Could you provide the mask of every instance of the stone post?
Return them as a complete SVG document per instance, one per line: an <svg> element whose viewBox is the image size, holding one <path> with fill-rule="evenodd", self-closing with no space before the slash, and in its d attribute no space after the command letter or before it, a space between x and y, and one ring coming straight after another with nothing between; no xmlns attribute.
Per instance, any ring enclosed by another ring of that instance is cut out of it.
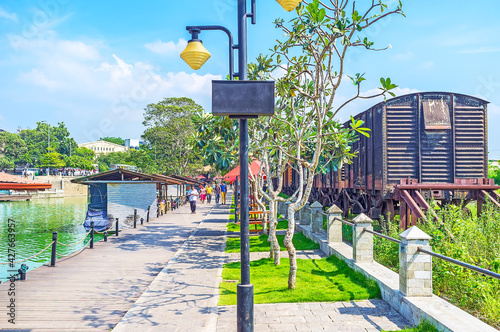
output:
<svg viewBox="0 0 500 332"><path fill-rule="evenodd" d="M337 219L342 219L342 210L338 207L336 205L332 205L326 212L328 214L327 221L327 239L328 243L335 243L342 242L342 222Z"/></svg>
<svg viewBox="0 0 500 332"><path fill-rule="evenodd" d="M407 296L432 296L432 256L417 251L418 246L425 250L432 251L428 241L432 238L417 227L417 226L413 226L400 234L401 240L399 255L399 276L400 280L399 285L400 291Z"/></svg>
<svg viewBox="0 0 500 332"><path fill-rule="evenodd" d="M283 209L284 205L284 202L278 201L278 205L277 209L278 215L279 213L282 217L283 219L284 217Z"/></svg>
<svg viewBox="0 0 500 332"><path fill-rule="evenodd" d="M312 211L311 212L312 219L311 228L312 233L320 233L323 228L323 215L321 214L323 207L318 201L315 201L311 206Z"/></svg>
<svg viewBox="0 0 500 332"><path fill-rule="evenodd" d="M291 203L289 202L285 202L284 205L284 213L281 215L285 216L283 217L288 220L289 216L289 214L288 209Z"/></svg>
<svg viewBox="0 0 500 332"><path fill-rule="evenodd" d="M310 205L308 201L301 210L301 217L299 223L302 225L310 225Z"/></svg>
<svg viewBox="0 0 500 332"><path fill-rule="evenodd" d="M362 213L353 220L354 224L353 231L353 257L356 262L373 262L373 235L370 233L364 231L364 227L369 230L373 230L372 223L373 221L369 217Z"/></svg>

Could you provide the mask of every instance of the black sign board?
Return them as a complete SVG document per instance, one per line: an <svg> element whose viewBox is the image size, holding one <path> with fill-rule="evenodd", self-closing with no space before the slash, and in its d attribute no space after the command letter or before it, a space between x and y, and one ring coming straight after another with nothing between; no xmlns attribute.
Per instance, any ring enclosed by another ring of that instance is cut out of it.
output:
<svg viewBox="0 0 500 332"><path fill-rule="evenodd" d="M240 81L212 80L212 114L218 116L229 116L235 118L244 118L262 116L272 116L274 113L275 102L274 101L274 81Z"/></svg>

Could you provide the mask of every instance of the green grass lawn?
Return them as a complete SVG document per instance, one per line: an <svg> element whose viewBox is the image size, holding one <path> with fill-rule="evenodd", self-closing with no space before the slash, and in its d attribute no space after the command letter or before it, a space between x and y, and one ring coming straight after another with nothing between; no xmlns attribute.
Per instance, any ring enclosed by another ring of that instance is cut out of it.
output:
<svg viewBox="0 0 500 332"><path fill-rule="evenodd" d="M265 252L270 250L270 244L267 240L268 238L268 234L263 234L258 236L250 236L250 252ZM308 250L319 249L319 245L311 240L307 239L304 235L300 233L296 233L293 239L293 243L297 251L298 250ZM226 241L226 247L225 251L229 253L235 253L240 252L240 238L230 238L228 237ZM277 238L280 245L281 250L286 250L283 243L285 235L277 235Z"/></svg>
<svg viewBox="0 0 500 332"><path fill-rule="evenodd" d="M254 303L319 302L360 300L376 298L380 298L380 290L377 284L373 281L366 279L363 275L352 270L345 263L334 256L321 259L297 259L297 272L296 287L293 291L288 289L289 258L282 258L280 266L276 266L269 258L251 262L251 281L254 286ZM224 280L220 285L220 294L219 305L236 305L236 294L237 282L233 281L240 279L240 262L225 264L222 275ZM233 282L225 282L229 279Z"/></svg>
<svg viewBox="0 0 500 332"><path fill-rule="evenodd" d="M412 328L408 328L403 330L398 330L401 332L438 332L438 329L433 326L432 324L427 321L421 321L421 323L417 326ZM384 332L385 330L381 331Z"/></svg>
<svg viewBox="0 0 500 332"><path fill-rule="evenodd" d="M239 232L240 230L240 225L233 223L228 223L226 227L228 232ZM282 220L280 221L279 221L277 226L277 230L281 230L289 228L288 227L288 221L286 220ZM253 230L256 225L258 230L262 230L263 226L259 224L255 225L250 225L251 230L252 228ZM231 219L231 215L229 219L230 220L234 220L234 213Z"/></svg>

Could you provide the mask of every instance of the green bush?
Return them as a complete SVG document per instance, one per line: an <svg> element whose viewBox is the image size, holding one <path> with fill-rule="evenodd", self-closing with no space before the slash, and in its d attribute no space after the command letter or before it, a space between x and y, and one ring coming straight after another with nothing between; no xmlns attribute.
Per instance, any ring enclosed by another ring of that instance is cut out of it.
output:
<svg viewBox="0 0 500 332"><path fill-rule="evenodd" d="M496 272L500 272L500 211L494 208L491 204L483 205L483 211L480 217L470 212L476 209L474 205L470 205L464 210L457 206L449 205L437 210L439 220L434 220L430 214L427 217L428 221L417 226L432 237L430 243L433 251L464 262ZM433 292L497 328L500 328L500 280L480 274L437 258L433 258ZM398 245L378 237L374 237L374 257L376 261L398 272ZM399 240L398 220L389 224L389 230L383 230L387 234ZM444 222L445 227L442 226L440 220Z"/></svg>

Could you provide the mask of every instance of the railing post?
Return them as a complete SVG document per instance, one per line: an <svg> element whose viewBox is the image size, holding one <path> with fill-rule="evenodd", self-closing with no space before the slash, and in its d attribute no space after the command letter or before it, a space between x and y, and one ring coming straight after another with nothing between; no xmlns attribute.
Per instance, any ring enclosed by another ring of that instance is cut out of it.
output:
<svg viewBox="0 0 500 332"><path fill-rule="evenodd" d="M51 258L51 262L50 266L53 267L55 266L56 258L57 240L57 231L54 231L52 235L52 241L53 241L52 245Z"/></svg>
<svg viewBox="0 0 500 332"><path fill-rule="evenodd" d="M134 228L136 228L137 220L137 209L134 209Z"/></svg>
<svg viewBox="0 0 500 332"><path fill-rule="evenodd" d="M328 216L327 217L327 243L337 243L342 242L342 223L340 220L342 217L342 210L334 204L327 211Z"/></svg>
<svg viewBox="0 0 500 332"><path fill-rule="evenodd" d="M90 249L93 249L94 241L94 223L93 221L89 224L91 224L90 237Z"/></svg>
<svg viewBox="0 0 500 332"><path fill-rule="evenodd" d="M145 218L141 218L140 221L141 221L141 225L143 225L144 219Z"/></svg>
<svg viewBox="0 0 500 332"><path fill-rule="evenodd" d="M149 222L150 214L150 206L148 206L147 217L146 222Z"/></svg>
<svg viewBox="0 0 500 332"><path fill-rule="evenodd" d="M115 228L116 227L115 231L115 235L118 236L119 236L119 218L116 218L116 224Z"/></svg>
<svg viewBox="0 0 500 332"><path fill-rule="evenodd" d="M284 206L284 202L278 201L278 213L283 217L281 218L285 218L285 213L283 211Z"/></svg>
<svg viewBox="0 0 500 332"><path fill-rule="evenodd" d="M417 227L417 226L413 226L400 234L401 240L399 258L399 265L400 291L407 296L432 296L432 256L421 252L417 251L418 247L430 251L432 250L429 242L432 238Z"/></svg>
<svg viewBox="0 0 500 332"><path fill-rule="evenodd" d="M103 237L104 242L107 242L108 234L108 233L106 230L104 233L104 239Z"/></svg>
<svg viewBox="0 0 500 332"><path fill-rule="evenodd" d="M289 218L289 211L288 209L291 203L292 202L285 202L284 205L284 212L283 214L284 218L288 220Z"/></svg>
<svg viewBox="0 0 500 332"><path fill-rule="evenodd" d="M312 233L320 233L323 228L323 215L321 214L323 207L318 201L315 201L311 206L312 212L311 210L312 218L311 229Z"/></svg>
<svg viewBox="0 0 500 332"><path fill-rule="evenodd" d="M310 204L308 201L301 210L300 221L299 223L302 225L310 225Z"/></svg>
<svg viewBox="0 0 500 332"><path fill-rule="evenodd" d="M372 225L373 221L369 217L362 213L353 219L354 226L353 227L353 257L356 262L373 262L373 234L364 231L364 227L365 228L372 231L373 229Z"/></svg>

